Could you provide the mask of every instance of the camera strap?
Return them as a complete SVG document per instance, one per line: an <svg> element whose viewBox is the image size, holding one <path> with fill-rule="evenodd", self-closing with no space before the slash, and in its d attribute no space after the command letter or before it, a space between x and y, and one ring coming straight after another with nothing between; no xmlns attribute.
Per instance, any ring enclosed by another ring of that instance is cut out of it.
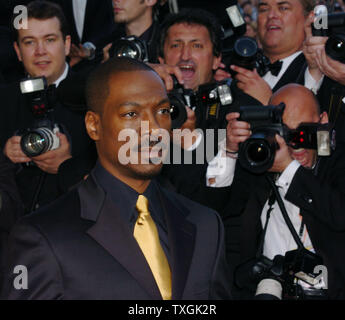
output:
<svg viewBox="0 0 345 320"><path fill-rule="evenodd" d="M261 235L259 244L258 249L256 254L256 258L260 258L262 256L263 252L264 241L267 230L268 224L270 217L271 212L273 209L273 205L275 201L275 194L270 189L270 194L268 202L269 207L266 214L266 220L265 225L263 229L263 231Z"/></svg>
<svg viewBox="0 0 345 320"><path fill-rule="evenodd" d="M304 248L304 246L292 223L289 217L282 199L280 195L279 191L275 183L271 177L267 175L266 177L268 180L271 186L272 193L275 197L282 214L286 224L295 241L297 245L298 249ZM302 225L304 223L302 218Z"/></svg>
<svg viewBox="0 0 345 320"><path fill-rule="evenodd" d="M328 109L328 114L330 122L335 123L339 115L343 102L342 100L344 95L343 90L343 89L336 86L337 87L332 87L330 99Z"/></svg>

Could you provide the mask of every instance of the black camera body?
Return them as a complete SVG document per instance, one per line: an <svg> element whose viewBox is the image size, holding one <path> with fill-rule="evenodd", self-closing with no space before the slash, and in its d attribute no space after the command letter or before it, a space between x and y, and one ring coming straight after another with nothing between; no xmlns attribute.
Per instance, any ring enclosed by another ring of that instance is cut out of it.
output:
<svg viewBox="0 0 345 320"><path fill-rule="evenodd" d="M327 10L325 6L320 5L316 10L319 10L318 17L317 15L316 19L322 19L321 22L325 21L325 26L320 22L317 27L314 26L316 22L312 25L312 32L313 36L322 36L329 37L325 45L325 51L329 57L342 63L345 63L345 12L326 14Z"/></svg>
<svg viewBox="0 0 345 320"><path fill-rule="evenodd" d="M307 299L307 295L325 295L325 291L318 289L314 286L320 284L319 274L314 273L315 267L323 265L323 259L314 253L302 247L297 249L286 252L284 256L280 255L276 255L272 260L262 255L258 258L251 259L240 265L236 268L235 273L236 285L240 288L245 288L253 292L261 280L268 279L272 279L278 281L282 286L282 297L279 298L294 300L301 299ZM296 282L296 279L301 280L311 286L308 292L302 288L302 286Z"/></svg>
<svg viewBox="0 0 345 320"><path fill-rule="evenodd" d="M231 83L230 79L217 82L208 83L200 86L196 92L190 89L184 89L184 87L177 82L176 77L174 80L174 89L168 94L171 104L171 108L172 128L180 128L187 119L187 113L185 107L186 106L192 109L195 113L197 121L196 126L200 127L201 123L207 122L207 128L218 128L220 119L220 108L230 105L233 101L230 87Z"/></svg>
<svg viewBox="0 0 345 320"><path fill-rule="evenodd" d="M35 121L32 127L17 132L21 137L21 142L20 142L23 153L30 157L35 157L48 151L57 149L60 145L60 141L57 133L62 131L61 126L55 124L52 118L51 113L54 109L56 102L56 91L55 85L51 86L48 86L45 77L38 77L36 78L25 79L20 82L21 93L26 96L30 110L34 116Z"/></svg>
<svg viewBox="0 0 345 320"><path fill-rule="evenodd" d="M250 70L256 69L259 75L262 76L267 73L270 62L268 58L264 55L262 49L259 48L254 38L242 36L236 40L232 49L224 51L222 60L226 67L225 70L230 73L233 77L238 73L231 69L229 65L234 65Z"/></svg>
<svg viewBox="0 0 345 320"><path fill-rule="evenodd" d="M144 40L132 35L133 36L129 36L123 37L116 41L111 48L109 53L111 57L127 57L138 60L144 62L149 62L149 56L147 44Z"/></svg>
<svg viewBox="0 0 345 320"><path fill-rule="evenodd" d="M275 155L278 145L275 139L275 135L278 134L284 137L284 127L282 121L282 116L286 105L282 103L277 106L272 105L264 106L241 106L239 112L240 114L239 121L245 121L250 123L252 134L247 140L240 144L239 149L239 154L238 159L241 165L246 169L254 173L262 173L268 170L272 165L274 161Z"/></svg>
<svg viewBox="0 0 345 320"><path fill-rule="evenodd" d="M279 147L275 139L275 135L278 134L283 137L287 145L295 149L305 148L306 149L316 149L319 156L330 156L336 146L335 131L331 124L309 123L301 123L297 129L290 129L282 123L282 118L285 107L284 102L276 106L272 105L264 106L241 106L239 109L240 116L237 120L249 122L251 128L252 134L247 140L240 144L238 160L241 165L246 169L251 172L260 174L267 171L273 164L276 152Z"/></svg>

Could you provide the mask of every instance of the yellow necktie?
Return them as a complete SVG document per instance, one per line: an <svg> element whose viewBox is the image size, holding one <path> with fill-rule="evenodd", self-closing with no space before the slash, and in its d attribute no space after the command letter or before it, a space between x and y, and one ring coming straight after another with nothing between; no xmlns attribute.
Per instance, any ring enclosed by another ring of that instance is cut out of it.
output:
<svg viewBox="0 0 345 320"><path fill-rule="evenodd" d="M134 229L134 236L142 251L148 263L163 298L163 300L171 300L171 271L165 254L160 244L157 228L152 218L148 209L148 200L144 195L139 195L136 205L139 214Z"/></svg>

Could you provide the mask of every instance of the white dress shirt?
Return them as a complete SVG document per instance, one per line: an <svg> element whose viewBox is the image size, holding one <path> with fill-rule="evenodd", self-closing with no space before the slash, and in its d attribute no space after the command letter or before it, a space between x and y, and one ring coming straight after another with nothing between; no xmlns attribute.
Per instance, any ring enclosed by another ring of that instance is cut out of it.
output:
<svg viewBox="0 0 345 320"><path fill-rule="evenodd" d="M263 254L270 259L272 259L279 254L284 256L287 251L297 249L297 245L284 219L277 202L275 202L269 218L267 229L265 236L264 243ZM300 165L298 161L294 160L289 165L282 173L276 183L285 207L294 228L298 234L302 230L301 240L305 248L314 252L312 244L305 226L301 229L302 222L302 218L300 214L300 209L292 203L285 199L285 196L291 184L293 178ZM268 208L269 210L268 199L261 213L261 219L262 227L264 227L266 222Z"/></svg>
<svg viewBox="0 0 345 320"><path fill-rule="evenodd" d="M282 62L282 66L280 71L277 76L272 75L270 71L266 73L263 77L263 78L269 85L272 90L274 87L278 82L286 71L287 69L294 60L296 58L301 54L302 54L302 51L298 51L293 54L285 58L279 60ZM305 72L304 79L305 81L304 86L311 90L316 94L321 85L323 78L323 76L319 81L315 81L313 77L311 76L308 67ZM296 74L297 73L301 70L296 70Z"/></svg>
<svg viewBox="0 0 345 320"><path fill-rule="evenodd" d="M72 4L74 17L75 22L77 31L80 41L81 42L83 34L84 25L85 15L86 10L87 0L72 0Z"/></svg>
<svg viewBox="0 0 345 320"><path fill-rule="evenodd" d="M65 63L65 68L62 74L61 75L54 83L56 86L57 88L61 82L62 81L66 78L68 73L69 67L67 63Z"/></svg>

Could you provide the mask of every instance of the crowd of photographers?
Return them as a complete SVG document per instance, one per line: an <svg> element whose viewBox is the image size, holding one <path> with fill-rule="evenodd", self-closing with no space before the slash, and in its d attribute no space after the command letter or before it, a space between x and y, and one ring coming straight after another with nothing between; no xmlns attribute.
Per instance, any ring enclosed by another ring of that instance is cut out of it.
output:
<svg viewBox="0 0 345 320"><path fill-rule="evenodd" d="M171 101L172 128L190 131L179 141L172 140L170 150L180 149L181 158L175 159L176 152L170 151L170 162L165 164L159 178L163 186L218 211L225 228L225 243L233 299L267 298L292 299L345 299L345 214L345 163L343 142L345 138L345 22L344 5L340 0L333 4L334 13L324 9L314 10L316 2L312 0L293 0L223 1L215 8L207 1L112 0L106 1L54 1L45 7L46 1L2 1L0 28L0 96L1 106L0 131L0 269L4 264L7 237L11 228L19 218L51 202L86 178L96 161L95 146L85 131L84 116L87 109L83 92L88 72L114 56L124 55L148 63L164 81ZM16 5L27 5L30 29L16 28L15 20L9 18ZM327 29L318 28L327 20Z"/></svg>

